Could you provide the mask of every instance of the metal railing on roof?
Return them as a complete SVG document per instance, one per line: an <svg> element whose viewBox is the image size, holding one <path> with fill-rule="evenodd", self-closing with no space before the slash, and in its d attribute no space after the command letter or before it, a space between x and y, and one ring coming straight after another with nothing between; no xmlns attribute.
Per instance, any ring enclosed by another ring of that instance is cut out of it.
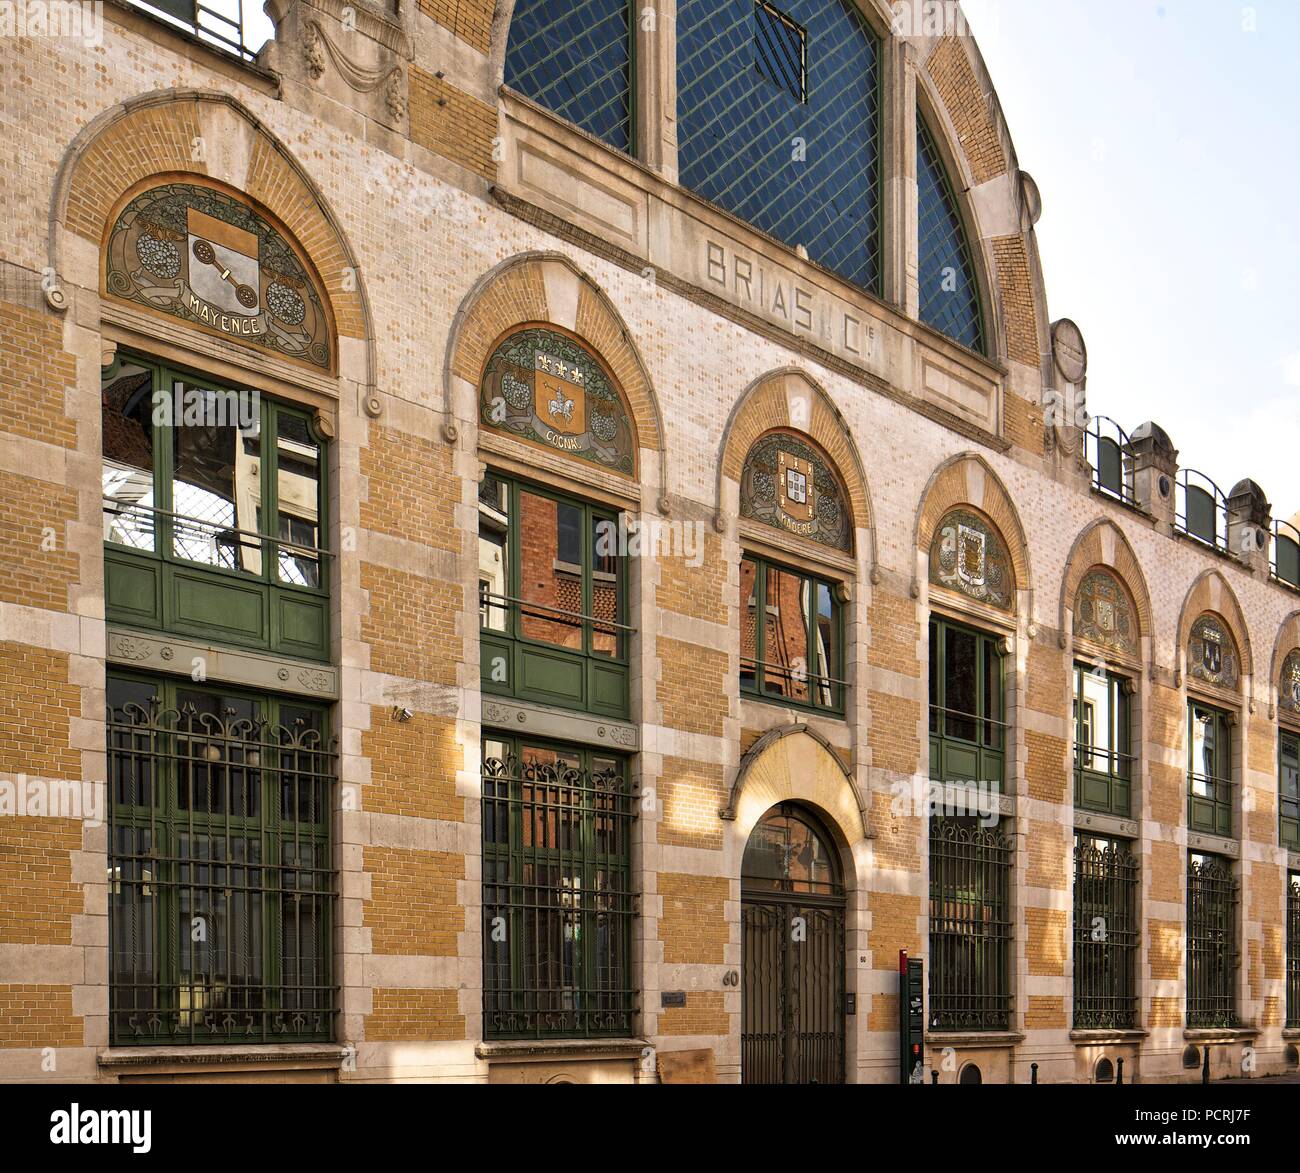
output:
<svg viewBox="0 0 1300 1173"><path fill-rule="evenodd" d="M253 60L264 44L274 36L274 25L254 0L151 0L127 0L131 5L159 18L171 25L179 27L216 48L247 61Z"/></svg>
<svg viewBox="0 0 1300 1173"><path fill-rule="evenodd" d="M1210 478L1194 469L1184 469L1178 474L1175 525L1179 531L1217 550L1229 551L1228 517L1226 496Z"/></svg>
<svg viewBox="0 0 1300 1173"><path fill-rule="evenodd" d="M1086 433L1086 457L1093 472L1093 485L1098 491L1128 504L1135 503L1131 467L1126 461L1125 453L1130 441L1129 436L1117 422L1106 416L1093 416Z"/></svg>

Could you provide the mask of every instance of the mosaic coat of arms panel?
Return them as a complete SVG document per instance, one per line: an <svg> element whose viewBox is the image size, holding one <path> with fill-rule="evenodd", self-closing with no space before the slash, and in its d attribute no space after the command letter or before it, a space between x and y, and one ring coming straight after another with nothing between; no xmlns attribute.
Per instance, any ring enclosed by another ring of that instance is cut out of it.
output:
<svg viewBox="0 0 1300 1173"><path fill-rule="evenodd" d="M843 552L851 552L852 542L850 516L839 481L829 464L816 449L793 433L778 431L763 436L754 444L746 458L740 482L740 516L769 525Z"/></svg>
<svg viewBox="0 0 1300 1173"><path fill-rule="evenodd" d="M1093 570L1085 576L1077 592L1074 610L1074 635L1123 654L1136 655L1138 650L1137 630L1128 596L1116 578L1105 570Z"/></svg>
<svg viewBox="0 0 1300 1173"><path fill-rule="evenodd" d="M238 198L215 189L188 183L167 183L136 195L121 212L111 230L105 252L105 290L108 295L178 318L224 336L327 370L332 369L331 329L322 298L296 252L279 231Z"/></svg>
<svg viewBox="0 0 1300 1173"><path fill-rule="evenodd" d="M1188 648L1188 672L1190 676L1224 688L1235 689L1239 686L1240 671L1238 657L1234 641L1221 622L1212 615L1202 615L1193 625Z"/></svg>
<svg viewBox="0 0 1300 1173"><path fill-rule="evenodd" d="M1300 714L1300 650L1294 650L1286 658L1283 665L1279 682L1279 702L1283 708L1294 714Z"/></svg>
<svg viewBox="0 0 1300 1173"><path fill-rule="evenodd" d="M575 340L545 328L530 327L511 335L498 345L486 366L480 390L480 416L482 424L583 459L628 476L635 476L635 435L627 411L598 361Z"/></svg>
<svg viewBox="0 0 1300 1173"><path fill-rule="evenodd" d="M999 536L982 518L967 510L957 509L947 514L936 529L930 552L930 582L959 592L977 601L1004 610L1013 610L1014 579L1008 553Z"/></svg>

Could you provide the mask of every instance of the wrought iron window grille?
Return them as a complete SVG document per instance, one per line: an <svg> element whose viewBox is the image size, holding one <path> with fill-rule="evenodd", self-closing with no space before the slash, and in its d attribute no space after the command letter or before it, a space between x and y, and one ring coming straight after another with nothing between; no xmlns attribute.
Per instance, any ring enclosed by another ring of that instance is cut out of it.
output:
<svg viewBox="0 0 1300 1173"><path fill-rule="evenodd" d="M166 709L157 694L146 705L130 701L107 712L110 1041L116 1045L332 1041L339 997L333 977L333 932L337 887L330 832L338 745L323 735L324 713L304 706L280 706L319 716L319 728L303 715L286 726L262 718L200 712L190 703Z"/></svg>
<svg viewBox="0 0 1300 1173"><path fill-rule="evenodd" d="M1238 887L1231 862L1218 857L1192 855L1189 860L1188 884L1187 973L1187 1024L1189 1028L1232 1028L1238 1025L1236 972L1238 963L1237 932Z"/></svg>
<svg viewBox="0 0 1300 1173"><path fill-rule="evenodd" d="M930 897L929 920L930 958L929 1027L935 1032L1002 1031L1009 1029L1011 1008L1010 963L1013 945L1010 894L1013 843L998 827L981 827L968 820L932 819L930 826Z"/></svg>
<svg viewBox="0 0 1300 1173"><path fill-rule="evenodd" d="M620 771L523 760L511 751L503 757L485 757L482 766L483 854L484 1035L495 1039L630 1037L638 1005L631 958L632 925L636 912L630 862L630 837L636 810L633 789Z"/></svg>
<svg viewBox="0 0 1300 1173"><path fill-rule="evenodd" d="M1286 1024L1289 1029L1300 1028L1300 875L1292 873L1289 877L1287 892L1286 980L1287 984Z"/></svg>
<svg viewBox="0 0 1300 1173"><path fill-rule="evenodd" d="M1074 1027L1079 1030L1134 1029L1137 1025L1138 1001L1136 978L1139 941L1138 901L1140 884L1138 861L1126 842L1076 835L1074 897Z"/></svg>

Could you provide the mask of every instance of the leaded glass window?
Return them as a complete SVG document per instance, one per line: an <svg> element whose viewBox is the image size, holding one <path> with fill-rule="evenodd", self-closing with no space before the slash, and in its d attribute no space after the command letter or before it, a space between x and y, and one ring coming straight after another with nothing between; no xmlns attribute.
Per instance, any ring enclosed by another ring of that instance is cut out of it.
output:
<svg viewBox="0 0 1300 1173"><path fill-rule="evenodd" d="M513 11L504 67L504 84L615 148L629 153L632 148L632 7L627 0L518 0Z"/></svg>
<svg viewBox="0 0 1300 1173"><path fill-rule="evenodd" d="M925 120L917 110L917 173L919 208L918 276L921 320L971 350L983 352L985 344L979 289L966 231L948 174Z"/></svg>
<svg viewBox="0 0 1300 1173"><path fill-rule="evenodd" d="M631 865L633 798L624 758L584 748L488 737L483 741L482 792L484 991L484 1034L486 1038L631 1037L634 995L631 955L633 904Z"/></svg>
<svg viewBox="0 0 1300 1173"><path fill-rule="evenodd" d="M1237 912L1238 888L1231 860L1216 856L1192 853L1189 858L1188 894L1187 1024L1189 1028L1234 1028L1238 1022L1236 1000L1238 951L1237 940Z"/></svg>
<svg viewBox="0 0 1300 1173"><path fill-rule="evenodd" d="M996 529L982 517L968 509L960 508L948 512L936 528L931 544L929 563L930 582L1001 610L1013 610L1016 588L1013 569L1006 546Z"/></svg>
<svg viewBox="0 0 1300 1173"><path fill-rule="evenodd" d="M783 0L777 5L746 0L680 0L677 8L678 150L680 182L688 188L788 245L805 247L810 259L869 292L878 292L880 273L880 86L879 41L850 0ZM797 59L801 52L804 65L801 85Z"/></svg>
<svg viewBox="0 0 1300 1173"><path fill-rule="evenodd" d="M1214 615L1206 614L1198 618L1192 628L1187 651L1187 670L1190 677L1230 690L1236 690L1240 680L1240 660L1234 639L1222 621Z"/></svg>
<svg viewBox="0 0 1300 1173"><path fill-rule="evenodd" d="M332 938L337 879L332 860L331 833L336 755L324 708L271 696L116 673L108 677L108 748L109 1032L114 1045L331 1041L338 996L332 973Z"/></svg>
<svg viewBox="0 0 1300 1173"><path fill-rule="evenodd" d="M1139 943L1138 899L1139 881L1138 863L1131 844L1121 840L1075 834L1074 927L1074 1029L1131 1029L1137 1026L1137 955Z"/></svg>

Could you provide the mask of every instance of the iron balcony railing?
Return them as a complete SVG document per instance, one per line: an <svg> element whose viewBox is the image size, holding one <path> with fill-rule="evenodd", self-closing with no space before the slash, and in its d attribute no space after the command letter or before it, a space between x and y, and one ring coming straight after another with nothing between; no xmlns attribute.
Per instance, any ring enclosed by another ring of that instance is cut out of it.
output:
<svg viewBox="0 0 1300 1173"><path fill-rule="evenodd" d="M253 60L264 44L274 33L272 22L262 11L261 5L250 0L162 0L127 0L130 4L190 33L205 42L247 61Z"/></svg>
<svg viewBox="0 0 1300 1173"><path fill-rule="evenodd" d="M1138 861L1124 842L1078 837L1075 848L1074 925L1074 1028L1080 1030L1103 1029L1134 1029L1137 1025L1138 998L1136 979L1139 940L1138 903L1139 882Z"/></svg>
<svg viewBox="0 0 1300 1173"><path fill-rule="evenodd" d="M338 1005L332 945L337 885L330 835L337 747L302 719L289 728L260 721L196 712L192 705L164 710L156 697L147 707L132 703L108 710L109 1035L114 1045L332 1041Z"/></svg>
<svg viewBox="0 0 1300 1173"><path fill-rule="evenodd" d="M1091 417L1089 426L1085 434L1086 457L1093 472L1093 485L1099 492L1127 504L1135 504L1131 465L1125 454L1131 439L1115 420L1104 416Z"/></svg>
<svg viewBox="0 0 1300 1173"><path fill-rule="evenodd" d="M251 567L257 563L267 566L266 553L273 550L281 584L318 589L323 587L320 562L336 555L323 547L303 545L290 540L212 520L161 509L151 505L103 497L106 542L145 554L155 554L162 545L166 559L212 566L219 569L262 577L264 572Z"/></svg>
<svg viewBox="0 0 1300 1173"><path fill-rule="evenodd" d="M1279 520L1275 522L1272 565L1272 572L1276 579L1291 586L1300 588L1300 530L1287 521Z"/></svg>
<svg viewBox="0 0 1300 1173"><path fill-rule="evenodd" d="M930 1029L938 1032L1008 1030L1011 1006L1010 978L1011 936L1010 880L1012 865L1012 842L997 828L980 827L973 820L933 819L930 831Z"/></svg>
<svg viewBox="0 0 1300 1173"><path fill-rule="evenodd" d="M1175 514L1175 525L1179 531L1217 550L1227 552L1230 548L1226 497L1212 480L1195 469L1182 469L1178 475Z"/></svg>
<svg viewBox="0 0 1300 1173"><path fill-rule="evenodd" d="M634 906L630 853L635 808L631 787L622 773L508 758L485 758L482 776L484 975L484 1034L491 1039L631 1037L636 994L631 953Z"/></svg>
<svg viewBox="0 0 1300 1173"><path fill-rule="evenodd" d="M1189 1028L1230 1028L1238 1025L1236 999L1238 951L1236 942L1238 889L1230 862L1216 856L1192 857L1189 864L1188 899L1187 1024Z"/></svg>

